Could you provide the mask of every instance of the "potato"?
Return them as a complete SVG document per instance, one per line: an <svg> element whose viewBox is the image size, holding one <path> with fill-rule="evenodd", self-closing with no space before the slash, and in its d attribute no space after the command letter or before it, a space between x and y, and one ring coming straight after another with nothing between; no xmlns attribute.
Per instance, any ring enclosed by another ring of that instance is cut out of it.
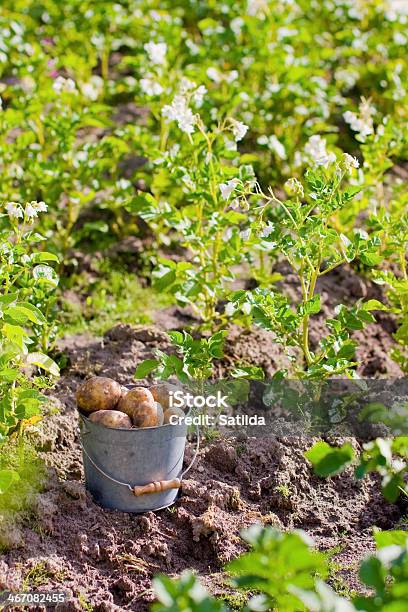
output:
<svg viewBox="0 0 408 612"><path fill-rule="evenodd" d="M160 403L165 411L170 408L170 392L174 393L181 390L180 388L175 385L169 383L163 382L165 383L159 383L149 388L155 400Z"/></svg>
<svg viewBox="0 0 408 612"><path fill-rule="evenodd" d="M164 423L162 424L166 424L170 423L170 418L174 415L180 418L180 422L181 424L181 419L184 419L185 415L184 411L181 408L175 407L167 409L164 413ZM171 423L174 424L179 424L179 421L175 422Z"/></svg>
<svg viewBox="0 0 408 612"><path fill-rule="evenodd" d="M133 403L136 401L142 402L146 401L154 405L154 399L152 394L148 388L144 387L135 387L127 391L122 397L120 401L125 401L130 396Z"/></svg>
<svg viewBox="0 0 408 612"><path fill-rule="evenodd" d="M158 426L159 422L159 412L154 399L152 395L148 389L141 387L137 387L132 389L119 400L118 410L119 410L127 414L132 420L133 425L136 427L147 427Z"/></svg>
<svg viewBox="0 0 408 612"><path fill-rule="evenodd" d="M78 408L86 413L90 413L102 410L113 410L117 405L121 396L121 386L115 381L106 377L93 377L82 384L77 390L76 399Z"/></svg>
<svg viewBox="0 0 408 612"><path fill-rule="evenodd" d="M128 393L129 392L129 388L125 387L126 386L121 385L121 397L122 397Z"/></svg>
<svg viewBox="0 0 408 612"><path fill-rule="evenodd" d="M93 422L95 422L110 428L123 428L128 429L132 428L132 422L128 415L122 412L115 410L101 410L93 413L88 418Z"/></svg>
<svg viewBox="0 0 408 612"><path fill-rule="evenodd" d="M155 403L157 409L158 419L158 426L159 426L163 425L164 421L164 413L163 408L160 403L156 402Z"/></svg>

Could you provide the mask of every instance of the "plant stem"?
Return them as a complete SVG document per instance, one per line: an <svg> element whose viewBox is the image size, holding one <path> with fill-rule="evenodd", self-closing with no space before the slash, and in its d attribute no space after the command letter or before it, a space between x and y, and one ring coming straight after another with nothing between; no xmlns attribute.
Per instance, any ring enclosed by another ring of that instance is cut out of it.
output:
<svg viewBox="0 0 408 612"><path fill-rule="evenodd" d="M404 280L408 280L407 267L405 255L405 253L404 251L400 251L400 258L401 270Z"/></svg>
<svg viewBox="0 0 408 612"><path fill-rule="evenodd" d="M303 350L307 365L310 366L314 360L310 352L309 347L309 315L304 315L302 326L302 350ZM320 261L319 265L313 270L306 293L306 302L313 298L314 293L317 279L319 275Z"/></svg>

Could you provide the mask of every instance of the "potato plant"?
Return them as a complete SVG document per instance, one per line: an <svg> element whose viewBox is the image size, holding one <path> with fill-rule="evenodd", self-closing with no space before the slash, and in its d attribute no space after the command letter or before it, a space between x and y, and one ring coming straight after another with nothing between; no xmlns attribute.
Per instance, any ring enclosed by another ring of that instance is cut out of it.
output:
<svg viewBox="0 0 408 612"><path fill-rule="evenodd" d="M341 447L332 446L323 441L317 442L305 453L306 458L310 461L316 474L321 477L326 478L340 473L351 464L355 462L355 477L360 480L370 473L377 473L381 478L381 489L384 496L389 502L394 502L401 496L408 496L408 486L406 481L408 470L408 437L404 435L398 435L393 438L378 438L364 444L361 456L357 459L351 445L347 443ZM390 412L386 408L375 405L367 406L366 416L377 417L372 420L386 424L390 423ZM407 406L399 409L396 415L405 430L406 427Z"/></svg>
<svg viewBox="0 0 408 612"><path fill-rule="evenodd" d="M153 285L160 291L171 291L180 305L189 305L200 318L204 327L213 330L222 325L223 319L218 310L218 303L225 296L228 285L234 278L234 267L243 261L245 256L245 246L243 234L248 224L248 206L243 196L255 179L251 165L242 164L236 149L236 142L244 138L248 127L230 116L209 131L196 111L198 99L202 98L201 88L191 82L183 86L185 91L176 95L171 104L163 107L162 112L172 132L175 121L178 127L175 131L173 144L162 153L157 151L156 165L159 169L157 178L152 185L153 194L138 195L131 203L130 209L152 225L166 245L172 241L176 248L186 249L186 258L176 263L173 259L158 258L157 265L153 273ZM165 200L171 189L171 199Z"/></svg>
<svg viewBox="0 0 408 612"><path fill-rule="evenodd" d="M28 91L23 90L20 83L8 87L3 95L7 105L0 117L0 147L5 171L0 187L3 200L12 200L20 197L26 199L47 199L49 213L41 221L42 230L49 234L52 247L55 252L66 256L71 248L86 241L103 238L109 243L109 228L115 237L128 233L123 218L123 204L134 192L130 182L123 178L120 163L129 151L128 142L133 140L132 130L111 127L107 107L98 102L87 90L83 91L80 83L64 77L45 74L41 83L32 83ZM91 213L94 207L99 207L99 214L95 216Z"/></svg>
<svg viewBox="0 0 408 612"><path fill-rule="evenodd" d="M156 350L156 358L143 361L137 368L135 374L136 379L141 379L151 374L161 380L167 380L171 377L175 377L183 383L197 382L200 386L206 381L211 379L215 370L215 361L223 358L224 342L227 331L220 330L208 338L195 339L189 333L173 331L168 334L169 338L176 349L177 353L168 355L161 351Z"/></svg>
<svg viewBox="0 0 408 612"><path fill-rule="evenodd" d="M274 333L276 340L284 346L294 364L294 371L297 375L320 379L345 373L351 375L356 344L351 335L353 330L363 329L366 324L376 321L371 312L385 307L375 299L350 305L339 304L331 317L324 320L329 333L321 338L317 347L311 346L309 337L310 319L321 312L321 298L318 287L319 279L340 266L358 261L369 267L374 267L382 261L379 235L369 236L363 228L356 228L347 236L336 228L336 216L349 205L361 189L347 186L347 177L358 165L358 161L346 153L338 161L333 153L320 146L315 153L314 165L306 172L303 185L297 178L289 179L285 185L288 195L287 199L279 200L271 189L266 195L259 187L251 196L258 199L258 212L250 230L265 243L275 258L282 258L296 275L299 285L299 301L294 303L276 287L268 288L258 288L253 291L240 291L232 294L229 310L232 314L239 310L251 316L256 324ZM300 352L301 358L297 363L293 348Z"/></svg>
<svg viewBox="0 0 408 612"><path fill-rule="evenodd" d="M3 35L1 66L3 107L2 150L9 176L22 187L21 199L48 199L53 239L62 250L90 238L95 243L127 231L121 206L135 194L131 184L124 189L117 163L132 153L150 162L135 168L134 176L156 187L163 179L154 162L174 141L162 111L192 82L204 94L197 108L204 124L210 128L229 116L251 127L240 148L255 165L261 180L275 184L290 176L300 176L307 160L309 138L327 133L331 143L356 149L360 133L367 137L372 126L359 118L358 99L363 94L369 107L399 126L404 122L406 60L403 52L406 41L403 11L392 8L392 0L371 1L356 9L348 2L327 2L322 10L318 2L301 0L295 6L273 2L224 2L219 8L213 3L163 3L159 9L149 2L145 11L134 0L118 3L68 2L63 11L55 0L39 5L33 0L19 1L17 9L7 0L0 11ZM132 105L132 117L123 119L123 129L113 129L118 120L117 104ZM373 179L380 173L384 158L380 153L372 170ZM6 199L19 199L7 183L2 195ZM182 166L190 154L188 147L177 163ZM166 190L153 188L153 192L168 200ZM46 186L47 194L36 191L39 184ZM339 116L345 119L341 131L337 126ZM108 149L100 140L109 140ZM353 127L363 127L363 133Z"/></svg>
<svg viewBox="0 0 408 612"><path fill-rule="evenodd" d="M376 531L374 535L377 551L364 559L359 568L360 579L371 593L363 596L356 596L351 599L338 595L324 580L328 574L328 560L324 554L314 549L312 540L301 530L284 533L270 527L265 528L256 524L241 534L251 549L228 565L232 586L243 590L249 600L246 610L270 610L275 609L290 612L305 610L343 612L386 610L403 610L408 579L408 539L405 531ZM211 597L191 572L185 572L177 581L165 576L159 576L154 581L157 600L153 607L153 611L175 610L197 612L201 610L229 612L230 608L219 599ZM250 595L255 590L257 595Z"/></svg>
<svg viewBox="0 0 408 612"><path fill-rule="evenodd" d="M47 398L40 392L48 384L42 373L52 377L60 375L58 365L41 349L48 346L48 339L52 331L55 317L53 295L58 284L58 278L52 266L58 261L55 255L37 247L45 240L35 231L34 222L38 215L45 212L47 207L44 203L31 201L23 205L12 201L1 207L0 220L0 234L1 238L0 259L0 444L4 443L8 436L17 436L26 426L37 422L41 417L41 408ZM13 471L7 470L0 473L1 486L4 489L11 485L15 475ZM29 376L29 369L33 370L33 375Z"/></svg>

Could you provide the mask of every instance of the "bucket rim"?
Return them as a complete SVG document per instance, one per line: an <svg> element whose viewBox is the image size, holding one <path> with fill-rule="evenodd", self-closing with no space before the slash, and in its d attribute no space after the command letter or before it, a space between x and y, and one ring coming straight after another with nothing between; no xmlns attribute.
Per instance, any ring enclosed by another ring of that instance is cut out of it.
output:
<svg viewBox="0 0 408 612"><path fill-rule="evenodd" d="M98 422L94 422L90 420L88 416L78 410L79 415L85 422L92 423L92 426L96 426L105 430L107 429L111 429L115 431L132 432L142 432L148 430L155 430L172 427L177 427L182 424L176 424L166 423L158 426L140 427L122 428L118 427L112 428L108 428L102 424ZM188 416L190 412L190 409L189 412L184 415Z"/></svg>

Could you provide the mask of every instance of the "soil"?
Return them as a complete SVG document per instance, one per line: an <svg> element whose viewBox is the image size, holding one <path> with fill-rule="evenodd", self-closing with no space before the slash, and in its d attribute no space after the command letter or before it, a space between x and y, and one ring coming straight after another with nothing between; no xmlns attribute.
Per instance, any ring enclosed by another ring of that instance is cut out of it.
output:
<svg viewBox="0 0 408 612"><path fill-rule="evenodd" d="M22 518L10 531L9 547L0 559L0 589L66 590L69 595L67 603L57 605L57 611L92 609L96 611L147 610L153 600L152 577L161 572L173 576L188 568L197 572L205 586L215 594L234 594L224 570L225 564L246 549L239 530L257 522L284 529L301 528L313 537L319 549L331 552L338 568L330 579L337 587L362 591L356 572L360 559L373 549L372 526L387 529L394 527L407 510L401 505L389 504L382 497L378 481L374 476L357 482L351 468L340 476L322 480L314 476L303 454L313 441L299 437L284 438L274 437L252 438L241 435L238 440L220 438L203 442L197 461L182 486L181 496L173 508L137 515L106 510L96 505L85 490L74 397L77 384L91 375L109 376L124 384L131 382L137 363L152 356L153 349L170 350L164 329L185 327L188 316L173 308L159 313L156 326L135 328L128 325L118 325L99 339L83 334L64 339L59 347L66 357L67 366L50 399L58 410L45 419L41 428L33 431L32 435L49 468L44 490L38 495L31 516ZM232 360L261 365L269 375L286 363L281 350L264 331L233 328L227 344L227 353L221 369L225 372ZM382 315L379 327L370 326L360 336L359 371L366 375L393 377L400 374L387 355L394 329L393 319ZM348 271L324 279L321 288L325 313L334 307L328 296L340 301L345 297L344 286L348 287L349 297L379 297L377 289ZM194 450L194 440L187 444L185 463L190 463ZM316 317L314 336L322 330L321 318ZM290 290L292 278L286 274L285 287ZM358 440L350 439L356 450L361 446ZM47 608L30 607L33 611Z"/></svg>

